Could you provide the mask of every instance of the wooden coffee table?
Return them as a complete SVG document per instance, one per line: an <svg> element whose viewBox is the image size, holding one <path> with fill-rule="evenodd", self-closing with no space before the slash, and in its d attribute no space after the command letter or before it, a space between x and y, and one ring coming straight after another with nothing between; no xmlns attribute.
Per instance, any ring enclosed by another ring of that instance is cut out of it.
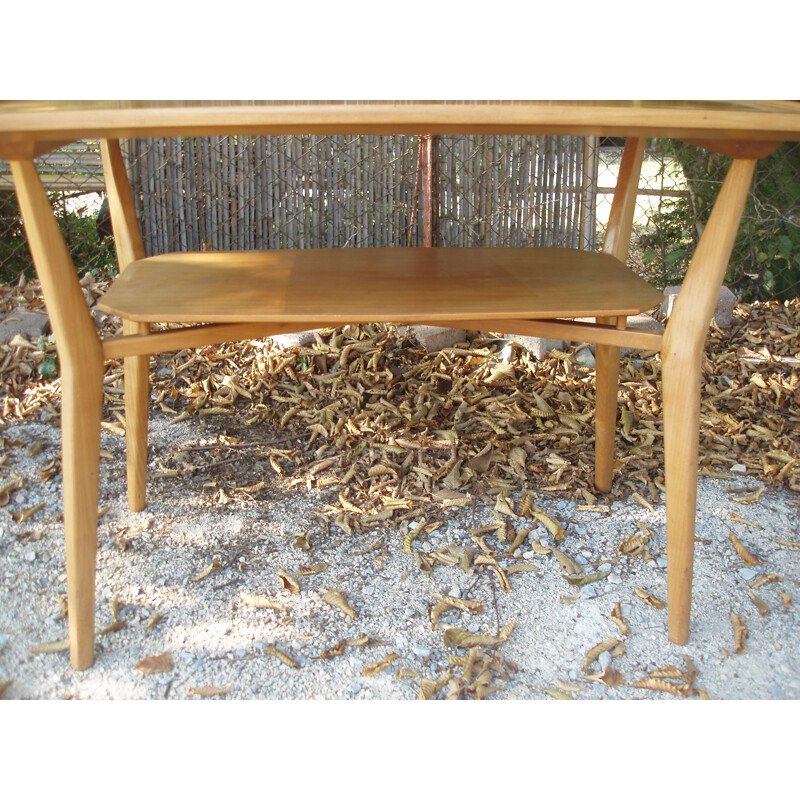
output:
<svg viewBox="0 0 800 800"><path fill-rule="evenodd" d="M0 157L11 161L20 207L57 345L62 371L63 488L72 666L83 670L93 664L96 541L103 360L125 358L129 506L136 511L145 505L149 354L330 325L369 321L438 324L597 343L596 486L600 492L611 488L620 346L662 351L667 525L669 636L674 643L685 644L689 638L703 347L758 159L769 154L783 141L800 140L800 104L792 102L603 102L350 103L38 102L0 103ZM627 141L603 253L531 248L354 249L145 255L118 140L130 137L299 134L501 134L626 136ZM627 317L658 304L662 296L625 267L645 138L678 137L734 158L687 274L664 335L627 328ZM33 159L64 144L83 138L100 138L121 275L97 305L123 318L123 336L100 340ZM153 322L200 323L190 328L151 332ZM570 321L577 317L595 318L595 323Z"/></svg>

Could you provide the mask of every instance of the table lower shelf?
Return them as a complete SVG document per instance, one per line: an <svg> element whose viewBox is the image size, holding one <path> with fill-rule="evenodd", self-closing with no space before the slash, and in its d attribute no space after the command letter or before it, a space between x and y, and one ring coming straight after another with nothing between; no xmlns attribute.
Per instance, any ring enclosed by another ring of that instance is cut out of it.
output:
<svg viewBox="0 0 800 800"><path fill-rule="evenodd" d="M611 255L577 250L549 248L354 248L231 252L169 253L132 262L120 275L97 305L101 310L138 322L228 322L307 321L322 325L373 321L412 322L423 319L432 323L464 319L538 318L635 315L661 302L662 295Z"/></svg>

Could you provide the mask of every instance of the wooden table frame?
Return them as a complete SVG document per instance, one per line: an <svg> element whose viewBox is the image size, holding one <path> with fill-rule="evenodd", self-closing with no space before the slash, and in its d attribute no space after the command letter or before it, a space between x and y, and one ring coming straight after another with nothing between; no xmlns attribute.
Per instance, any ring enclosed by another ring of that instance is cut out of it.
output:
<svg viewBox="0 0 800 800"><path fill-rule="evenodd" d="M63 493L72 667L81 671L93 664L96 543L103 360L124 357L129 506L136 511L145 506L147 426L149 391L148 355L162 351L264 336L322 326L330 320L233 320L187 329L151 332L149 322L124 320L123 335L101 342L33 159L65 142L88 137L100 138L121 274L145 256L118 138L141 136L307 133L505 133L628 136L604 247L605 252L626 261L645 141L647 136L673 136L734 157L688 271L664 334L628 329L624 313L597 316L595 324L558 319L448 316L447 325L592 342L597 344L596 485L600 492L610 491L614 448L620 346L662 351L667 530L669 638L684 645L689 637L696 501L702 353L758 158L770 154L783 140L800 140L800 111L796 103L460 103L268 104L124 103L0 104L0 157L10 160L26 232L56 339L62 374ZM443 316L412 321L442 325Z"/></svg>

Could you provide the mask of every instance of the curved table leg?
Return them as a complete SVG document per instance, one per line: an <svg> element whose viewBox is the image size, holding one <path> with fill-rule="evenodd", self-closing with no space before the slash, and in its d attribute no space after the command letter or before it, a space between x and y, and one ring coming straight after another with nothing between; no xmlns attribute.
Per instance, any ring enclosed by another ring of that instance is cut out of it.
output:
<svg viewBox="0 0 800 800"><path fill-rule="evenodd" d="M72 666L80 671L92 665L94 657L94 611L100 434L102 399L103 358L101 344L69 254L56 221L48 198L32 161L12 161L11 166L27 236L40 281L50 321L55 335L62 376L62 432L64 517L68 587L69 624Z"/></svg>
<svg viewBox="0 0 800 800"><path fill-rule="evenodd" d="M685 644L689 637L696 506L702 359L705 340L733 247L755 167L755 160L737 159L731 166L691 263L666 329L662 346L664 431L667 528L669 639L678 644Z"/></svg>

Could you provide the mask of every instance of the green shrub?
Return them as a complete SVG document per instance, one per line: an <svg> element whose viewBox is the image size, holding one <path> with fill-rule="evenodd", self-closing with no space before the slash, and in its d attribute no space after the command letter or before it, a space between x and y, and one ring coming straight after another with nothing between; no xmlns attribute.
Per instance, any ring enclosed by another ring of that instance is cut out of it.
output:
<svg viewBox="0 0 800 800"><path fill-rule="evenodd" d="M79 276L90 274L97 276L117 273L117 266L113 240L109 237L100 242L94 216L83 209L68 210L63 196L54 192L50 197L59 226ZM14 191L1 191L0 196L0 282L11 283L18 281L21 273L30 279L36 275Z"/></svg>
<svg viewBox="0 0 800 800"><path fill-rule="evenodd" d="M800 145L789 142L758 163L751 193L747 203L726 276L726 283L746 300L791 299L800 293ZM656 230L641 236L639 242L644 252L643 260L652 269L655 280L663 285L681 281L715 201L731 159L682 142L671 141L664 146L682 165L689 186L689 197L664 201L650 219Z"/></svg>

